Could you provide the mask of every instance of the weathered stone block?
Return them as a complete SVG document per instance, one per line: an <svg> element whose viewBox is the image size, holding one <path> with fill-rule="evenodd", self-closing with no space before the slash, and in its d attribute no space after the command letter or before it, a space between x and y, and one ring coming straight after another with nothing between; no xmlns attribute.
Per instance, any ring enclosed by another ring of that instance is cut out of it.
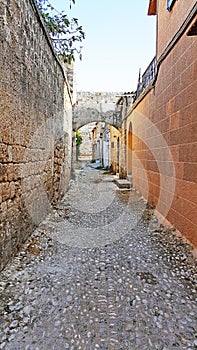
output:
<svg viewBox="0 0 197 350"><path fill-rule="evenodd" d="M8 149L7 145L3 144L0 144L0 162L4 163L8 162Z"/></svg>
<svg viewBox="0 0 197 350"><path fill-rule="evenodd" d="M5 232L5 223L10 223L10 234L4 242L0 241L0 270L5 264L9 258L16 250L36 225L42 220L49 210L49 203L60 198L68 183L68 178L60 185L60 169L65 160L70 164L70 160L65 158L65 143L59 139L65 132L64 128L65 122L64 117L69 118L68 125L72 126L71 115L64 113L64 96L67 100L68 107L71 111L71 99L65 81L64 71L50 45L41 22L32 5L32 1L26 0L0 1L0 77L0 174L0 223L3 223ZM71 143L67 142L68 154L70 155ZM55 183L54 172L57 171L57 184ZM58 143L56 139L56 130L58 136ZM60 165L55 169L55 163ZM66 131L71 134L71 129ZM48 202L45 202L46 197Z"/></svg>

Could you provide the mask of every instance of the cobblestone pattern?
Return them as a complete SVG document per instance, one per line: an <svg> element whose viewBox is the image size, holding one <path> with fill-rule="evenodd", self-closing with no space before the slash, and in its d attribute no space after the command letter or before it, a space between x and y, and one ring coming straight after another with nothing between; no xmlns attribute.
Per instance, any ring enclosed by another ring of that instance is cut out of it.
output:
<svg viewBox="0 0 197 350"><path fill-rule="evenodd" d="M69 168L68 166L65 182L61 178L61 187L58 178L64 169L65 158L68 153L64 143L64 135L59 131L63 129L64 107L64 77L62 69L52 51L32 1L16 0L8 1L0 1L0 49L1 53L0 60L0 143L0 270L32 229L36 223L42 219L46 213L46 206L39 205L39 213L35 213L36 202L42 203L46 195L45 191L41 191L41 186L47 190L49 200L58 197L61 191L60 187L64 190L67 184L69 176ZM27 200L37 218L32 218L32 213L26 209ZM51 138L55 140L54 148L50 148ZM55 123L52 122L55 117Z"/></svg>
<svg viewBox="0 0 197 350"><path fill-rule="evenodd" d="M34 233L23 249L0 274L0 349L11 350L61 349L78 350L117 350L170 350L174 349L187 350L197 349L196 324L195 263L190 247L174 235L172 230L159 226L151 208L145 204L135 191L119 191L112 181L113 177L86 170L78 173L78 182L72 184L68 194ZM63 235L70 227L70 232L78 230L82 219L83 224L78 234L78 240L63 242ZM87 234L83 243L83 238L89 229L93 237ZM91 209L94 220L87 214ZM101 206L97 211L94 203ZM90 190L87 195L87 185ZM118 198L116 205L114 198Z"/></svg>

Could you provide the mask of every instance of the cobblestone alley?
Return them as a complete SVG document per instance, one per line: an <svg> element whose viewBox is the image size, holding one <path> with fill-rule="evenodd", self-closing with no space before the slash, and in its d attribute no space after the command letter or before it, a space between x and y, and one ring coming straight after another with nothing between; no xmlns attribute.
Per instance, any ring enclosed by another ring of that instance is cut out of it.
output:
<svg viewBox="0 0 197 350"><path fill-rule="evenodd" d="M163 350L180 349L191 350L197 348L195 288L195 262L189 245L185 244L170 231L158 225L157 219L153 216L153 211L134 190L120 190L113 181L113 176L87 166L77 172L77 179L71 181L70 189L61 203L57 206L53 210L33 234L20 252L0 274L0 349L11 350L44 350L48 349L91 350L147 350L152 349Z"/></svg>

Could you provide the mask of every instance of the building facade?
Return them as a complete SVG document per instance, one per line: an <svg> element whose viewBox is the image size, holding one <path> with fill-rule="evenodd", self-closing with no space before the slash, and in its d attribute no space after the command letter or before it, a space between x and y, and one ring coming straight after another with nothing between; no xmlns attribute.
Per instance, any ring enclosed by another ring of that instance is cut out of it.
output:
<svg viewBox="0 0 197 350"><path fill-rule="evenodd" d="M133 186L140 191L145 198L155 206L160 218L170 223L195 246L197 246L197 124L197 51L196 22L197 4L195 0L180 1L160 0L150 0L148 15L157 15L157 41L156 56L140 79L133 104L129 109L127 115L127 175L132 171Z"/></svg>
<svg viewBox="0 0 197 350"><path fill-rule="evenodd" d="M105 125L105 123L103 122L96 122L96 123L92 130L92 160L95 161L99 161L101 166L102 164L103 166L103 132Z"/></svg>

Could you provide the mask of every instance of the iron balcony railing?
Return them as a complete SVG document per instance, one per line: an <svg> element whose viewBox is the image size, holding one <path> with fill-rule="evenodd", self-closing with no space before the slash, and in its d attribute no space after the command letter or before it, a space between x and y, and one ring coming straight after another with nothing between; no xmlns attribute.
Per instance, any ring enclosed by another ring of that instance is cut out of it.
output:
<svg viewBox="0 0 197 350"><path fill-rule="evenodd" d="M143 74L141 78L139 75L139 79L137 88L134 101L135 100L139 97L149 84L154 81L155 77L156 77L157 67L156 57L155 56L149 65L146 70Z"/></svg>

